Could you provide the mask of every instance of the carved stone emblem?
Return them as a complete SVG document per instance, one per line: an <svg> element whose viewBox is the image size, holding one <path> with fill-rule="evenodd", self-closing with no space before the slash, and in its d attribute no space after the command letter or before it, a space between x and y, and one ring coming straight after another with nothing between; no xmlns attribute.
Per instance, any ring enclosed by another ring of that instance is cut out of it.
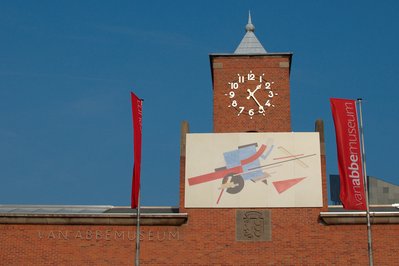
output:
<svg viewBox="0 0 399 266"><path fill-rule="evenodd" d="M236 215L236 241L271 241L271 232L270 211L266 210L237 210Z"/></svg>

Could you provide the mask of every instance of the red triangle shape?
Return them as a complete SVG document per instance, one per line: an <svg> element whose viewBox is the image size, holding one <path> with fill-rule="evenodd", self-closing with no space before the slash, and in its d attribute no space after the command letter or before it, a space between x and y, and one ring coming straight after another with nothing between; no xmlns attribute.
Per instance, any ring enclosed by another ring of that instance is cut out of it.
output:
<svg viewBox="0 0 399 266"><path fill-rule="evenodd" d="M300 177L302 178L297 178L280 181L273 182L273 184L275 187L278 193L280 194L298 183L307 177Z"/></svg>

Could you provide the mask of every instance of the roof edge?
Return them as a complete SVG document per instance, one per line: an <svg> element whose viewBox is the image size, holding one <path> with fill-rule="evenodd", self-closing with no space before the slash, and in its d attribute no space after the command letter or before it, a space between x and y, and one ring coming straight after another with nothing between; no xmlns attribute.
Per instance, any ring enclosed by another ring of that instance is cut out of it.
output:
<svg viewBox="0 0 399 266"><path fill-rule="evenodd" d="M210 53L209 56L233 56L237 57L248 56L270 56L287 55L293 55L293 52L276 52L272 53L268 52L269 53L253 53L243 54L225 53Z"/></svg>

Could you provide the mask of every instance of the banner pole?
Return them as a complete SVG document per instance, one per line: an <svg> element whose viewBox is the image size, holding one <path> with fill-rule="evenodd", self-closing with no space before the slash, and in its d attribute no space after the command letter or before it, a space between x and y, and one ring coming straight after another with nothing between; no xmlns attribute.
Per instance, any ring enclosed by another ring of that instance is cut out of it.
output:
<svg viewBox="0 0 399 266"><path fill-rule="evenodd" d="M362 99L358 97L357 101L359 108L359 119L360 117L359 123L361 142L362 161L364 177L364 184L366 200L366 216L367 220L368 240L368 245L369 265L373 266L373 261L372 240L371 232L370 213L369 206L368 185L368 180L366 170L365 150L363 129L362 110Z"/></svg>
<svg viewBox="0 0 399 266"><path fill-rule="evenodd" d="M141 212L140 207L140 191L139 189L138 196L138 204L136 212L136 251L135 262L135 266L139 266L140 264L140 216Z"/></svg>
<svg viewBox="0 0 399 266"><path fill-rule="evenodd" d="M142 105L144 100L139 98L131 91L132 112L134 143L134 163L133 168L132 189L131 208L136 208L136 244L135 265L139 266L140 262L140 218L141 214L140 191L141 186L140 185L141 159L142 135Z"/></svg>

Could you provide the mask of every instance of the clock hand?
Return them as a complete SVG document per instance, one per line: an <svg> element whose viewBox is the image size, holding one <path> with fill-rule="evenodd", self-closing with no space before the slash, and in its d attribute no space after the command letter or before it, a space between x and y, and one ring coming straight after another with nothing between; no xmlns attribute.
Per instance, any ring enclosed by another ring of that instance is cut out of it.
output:
<svg viewBox="0 0 399 266"><path fill-rule="evenodd" d="M252 97L257 104L260 108L264 108L263 107L259 102L254 95L256 91L260 89L261 87L261 83L259 86L258 84L256 88L252 93L250 89L247 89L247 91L249 94L247 97L247 99L250 99Z"/></svg>
<svg viewBox="0 0 399 266"><path fill-rule="evenodd" d="M247 91L249 94L250 95L245 98L250 99L251 96L252 98L253 94L250 90L251 89L247 89Z"/></svg>
<svg viewBox="0 0 399 266"><path fill-rule="evenodd" d="M257 104L260 108L264 108L263 107L253 95L253 98Z"/></svg>
<svg viewBox="0 0 399 266"><path fill-rule="evenodd" d="M259 84L259 86L258 84L256 88L252 93L249 88L248 90L247 88L247 92L249 93L249 96L247 96L247 99L251 98L249 97L254 97L255 92L261 88L261 84Z"/></svg>
<svg viewBox="0 0 399 266"><path fill-rule="evenodd" d="M257 86L255 90L254 90L252 94L254 95L256 91L260 89L261 88L261 84L257 85Z"/></svg>

